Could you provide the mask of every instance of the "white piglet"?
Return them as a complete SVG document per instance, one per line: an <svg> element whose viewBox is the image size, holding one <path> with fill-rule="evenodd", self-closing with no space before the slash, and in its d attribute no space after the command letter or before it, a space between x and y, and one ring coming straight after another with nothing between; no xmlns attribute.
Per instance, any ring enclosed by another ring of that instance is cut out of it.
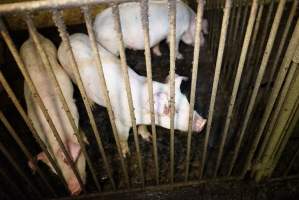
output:
<svg viewBox="0 0 299 200"><path fill-rule="evenodd" d="M130 117L128 104L123 75L119 59L98 44L105 77L113 110L115 115L115 122L117 127L123 155L124 157L129 150L127 140L129 135L129 131L132 125ZM84 34L78 33L70 36L70 41L84 86L90 99L99 105L105 106L105 102L103 97L103 93L99 84L99 78L96 64L88 36ZM130 68L128 68L134 108L137 125L146 125L151 124L149 102L146 77L139 75ZM153 84L155 114L156 124L165 128L170 128L169 83L161 83L154 81ZM175 119L175 130L188 131L188 120L190 105L185 95L180 92L180 84L183 78L178 76L175 80L176 87L175 106L176 110ZM71 62L69 53L63 42L58 49L58 57L60 62L69 75L74 79L74 75L71 69ZM202 118L197 112L193 112L193 131L200 132L205 125L206 119ZM150 135L147 131L139 130L139 134L145 139L149 139Z"/></svg>
<svg viewBox="0 0 299 200"><path fill-rule="evenodd" d="M144 36L142 27L140 5L139 3L129 2L131 3L124 3L119 5L120 20L121 24L123 38L125 47L131 49L140 50L144 50ZM169 32L168 11L168 2L163 0L159 1L151 0L153 1L149 1L149 25L150 47L154 47L153 50L154 54L160 56L161 54L159 47L160 42L168 37ZM182 54L179 51L179 44L180 40L189 45L194 45L195 39L196 15L194 11L187 5L181 1L177 1L176 14L176 57L179 59L183 58ZM118 41L115 29L112 8L108 8L97 15L95 19L93 27L96 34L97 40L100 44L115 55L119 56L119 50ZM206 19L203 19L203 24L201 34L201 46L203 46L205 42L204 35L208 33L208 24Z"/></svg>
<svg viewBox="0 0 299 200"><path fill-rule="evenodd" d="M86 176L85 165L85 157L81 151L79 144L59 98L55 90L54 83L50 80L46 70L31 38L30 38L21 46L20 53L22 58L33 82L61 138L76 165L83 182L85 183ZM24 93L27 106L28 117L32 120L34 127L42 140L46 145L49 151L56 159L72 195L77 195L82 190L78 181L64 155L50 127L39 106L33 97L26 82L24 85ZM39 36L42 45L45 50L53 69L74 120L78 127L79 118L78 111L73 98L73 87L70 79L58 62L57 59L57 50L52 42L41 35ZM42 152L37 155L37 160L41 160L50 167L52 171L57 173L47 158L44 152Z"/></svg>

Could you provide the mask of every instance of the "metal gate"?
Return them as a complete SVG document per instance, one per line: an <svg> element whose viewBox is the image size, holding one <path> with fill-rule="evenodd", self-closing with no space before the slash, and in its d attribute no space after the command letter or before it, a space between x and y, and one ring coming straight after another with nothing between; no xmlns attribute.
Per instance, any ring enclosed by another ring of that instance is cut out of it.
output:
<svg viewBox="0 0 299 200"><path fill-rule="evenodd" d="M298 118L299 86L299 40L298 1L242 0L224 0L191 2L197 12L195 38L192 63L190 104L188 130L185 139L184 151L185 155L181 158L176 158L174 118L176 112L175 103L175 69L177 68L175 43L176 35L176 0L168 0L169 32L169 71L170 109L169 162L166 181L162 180L161 156L158 152L159 129L155 124L152 61L156 58L151 56L149 32L148 0L140 0L141 15L145 46L144 55L149 98L152 139L151 147L154 170L154 177L146 177L145 168L145 160L148 156L141 150L136 121L127 64L127 60L120 21L119 4L133 1L125 0L43 0L38 1L0 4L0 28L4 49L8 49L14 61L17 65L35 100L41 109L66 158L82 189L82 195L120 191L147 190L195 185L209 181L241 180L251 171L251 177L258 181L266 177L271 177L284 154L291 159L280 162L288 163L274 176L278 179L288 176L292 170L297 171L294 166L299 150L299 144L294 142L290 153L286 148L292 134L296 134ZM14 112L4 108L0 113L2 127L1 134L7 135L0 140L1 160L0 177L4 186L0 194L8 198L19 197L25 199L57 198L67 195L67 185L66 181L58 164L38 134L22 103L23 95L13 91L14 82L4 76L9 67L1 64L0 79L0 93L7 95L27 127L57 173L58 180L47 169L36 162L28 142L24 141L19 131L18 121L6 116L6 113ZM91 10L95 5L112 6L115 28L117 32L120 56L120 65L123 76L131 118L134 142L129 148L133 148L137 166L133 166L129 158L123 157L114 115L107 87L95 34L92 27L93 19ZM57 93L80 145L88 166L89 173L85 185L71 156L65 147L47 110L22 60L12 32L7 27L13 17L18 17L25 21L28 32L32 39L50 79L54 83ZM35 14L45 12L50 15L62 41L70 52L72 67L93 134L95 146L101 158L98 164L91 159L80 130L76 126L45 50L42 45L35 24ZM100 79L99 83L104 96L113 135L118 162L121 166L117 168L103 142L104 133L95 118L96 113L92 111L91 103L85 90L73 52L63 14L66 9L79 8L82 13L85 25L91 44ZM202 73L200 64L202 51L208 51L212 59L210 66L213 72L209 104L204 106L208 109L206 118L208 119L203 135L192 135L192 124L194 108L196 101L196 91L198 74ZM205 49L200 48L200 35L204 15L208 19L209 31ZM218 95L222 90L229 95L220 109L223 121L215 116ZM35 164L37 175L31 174L28 167L19 158L24 156ZM175 178L177 173L176 162L182 159L184 164L182 179ZM209 142L216 131L214 123L218 123L220 130L219 136L212 148ZM14 156L16 145L9 142L13 138L23 154ZM106 176L107 181L102 181L97 170L99 166ZM200 145L192 147L192 140L201 140ZM132 183L132 174L137 176L137 182ZM66 190L57 191L57 187L64 186ZM191 156L192 152L197 152L196 160ZM85 189L88 184L94 184L91 188ZM199 163L190 169L191 163ZM190 175L192 169L197 172Z"/></svg>

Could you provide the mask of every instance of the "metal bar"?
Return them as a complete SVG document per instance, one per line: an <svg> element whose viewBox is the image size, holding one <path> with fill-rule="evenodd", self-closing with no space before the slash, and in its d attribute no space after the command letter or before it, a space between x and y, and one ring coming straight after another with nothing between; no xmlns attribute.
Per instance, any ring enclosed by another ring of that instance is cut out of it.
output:
<svg viewBox="0 0 299 200"><path fill-rule="evenodd" d="M33 97L36 101L40 107L46 119L49 124L50 128L54 135L59 145L63 152L66 156L67 160L72 162L68 153L65 147L51 118L40 96L39 95L35 86L19 54L16 47L13 42L1 18L0 19L0 29L2 37L6 43L18 66L28 86L31 91ZM80 179L77 170L73 170L75 169L73 164L71 164L71 168ZM85 191L85 190L82 186L82 190Z"/></svg>
<svg viewBox="0 0 299 200"><path fill-rule="evenodd" d="M32 133L35 139L43 151L46 155L49 161L55 170L62 181L65 187L67 188L67 184L62 174L61 170L58 166L58 164L55 158L53 159L51 155L51 154L54 155L53 152L52 152L50 153L47 148L43 141L41 140L34 127L31 120L28 117L25 111L22 107L16 96L9 85L2 73L1 69L0 72L0 82L11 100L22 117L28 127Z"/></svg>
<svg viewBox="0 0 299 200"><path fill-rule="evenodd" d="M114 20L114 24L117 34L119 45L120 57L121 65L124 77L123 76L124 80L126 91L128 102L130 112L130 116L132 124L134 138L136 150L140 176L143 186L144 188L145 184L143 166L141 158L140 149L137 130L136 121L132 96L132 92L128 73L128 68L126 60L125 50L124 45L122 32L120 20L119 8L117 4L112 4L112 9Z"/></svg>
<svg viewBox="0 0 299 200"><path fill-rule="evenodd" d="M119 190L111 192L93 193L94 194L83 195L76 197L70 197L55 199L51 199L54 200L78 200L83 199L81 200L88 199L98 199L102 197L104 197L111 194L115 195L116 194L121 194L131 192L136 192L145 191L149 192L169 190L175 188L188 187L188 186L192 187L196 187L207 183L221 183L234 181L238 181L241 180L237 177L228 177L230 178L225 177L227 178L211 179L207 179L198 181L178 182L177 182L173 184L164 184L153 186L148 186L144 188L135 188L124 190Z"/></svg>
<svg viewBox="0 0 299 200"><path fill-rule="evenodd" d="M13 192L16 196L17 194L17 197L22 199L24 199L22 200L27 199L27 195L24 195L26 194L22 192L20 188L16 185L14 181L13 182L9 176L8 176L6 172L4 172L0 167L0 175L7 181L3 183L5 184L9 183L7 184L10 185L14 192Z"/></svg>
<svg viewBox="0 0 299 200"><path fill-rule="evenodd" d="M259 48L257 47L256 49L258 50L255 51L256 53L254 57L255 59L256 57L255 64L257 64L259 60L259 57L262 53L263 48L266 40L267 38L268 29L270 24L271 17L273 12L271 11L273 11L275 2L273 1L272 1L269 8L266 18L266 20L264 24L263 30L261 34L261 39L259 44L260 44Z"/></svg>
<svg viewBox="0 0 299 200"><path fill-rule="evenodd" d="M265 149L269 142L272 131L276 124L276 121L278 118L286 96L287 94L296 70L298 66L298 63L295 63L293 62L288 73L288 75L283 86L283 88L281 92L280 91L280 96L278 102L276 103L275 110L271 112L273 113L271 117L270 124L269 124L267 129L265 132L265 136L263 140L262 144L258 153L256 160L260 160L262 157L269 156L266 154L264 154Z"/></svg>
<svg viewBox="0 0 299 200"><path fill-rule="evenodd" d="M78 87L83 100L84 105L88 115L89 120L99 148L102 157L108 174L110 173L111 174L109 167L107 167L108 165L107 159L105 154L103 145L101 141L100 133L96 125L95 119L91 109L90 102L85 90L79 70L78 66L75 60L71 45L70 44L69 35L66 29L61 12L54 10L53 13L53 20L58 29L61 38L63 43L65 44L70 56L71 60L71 66L75 75L76 83ZM127 172L121 152L118 138L119 137L114 134L115 139L118 151L120 157L121 165L126 179L127 181Z"/></svg>
<svg viewBox="0 0 299 200"><path fill-rule="evenodd" d="M297 97L296 104L293 109L289 119L286 126L284 127L283 131L286 132L285 136L280 142L280 146L279 148L274 156L274 160L269 173L271 178L274 169L275 169L283 151L284 150L287 143L299 119L299 97Z"/></svg>
<svg viewBox="0 0 299 200"><path fill-rule="evenodd" d="M219 46L217 56L216 66L214 78L210 104L209 107L209 112L207 125L207 129L206 133L204 146L202 160L201 165L200 178L202 178L206 160L207 148L210 134L214 111L215 103L220 75L222 63L225 44L225 42L227 34L227 30L229 22L230 13L232 4L232 0L226 0L225 8L224 9L224 13L221 30Z"/></svg>
<svg viewBox="0 0 299 200"><path fill-rule="evenodd" d="M242 126L239 139L235 148L233 157L229 170L229 175L231 174L233 167L237 158L242 140L248 125L249 120L251 116L255 103L256 98L266 69L272 49L281 18L283 13L284 6L286 1L285 0L281 0L275 15L275 18L272 25L270 34L262 60L260 68L258 74L258 76L255 82L255 86L250 99L248 107L246 112L245 119Z"/></svg>
<svg viewBox="0 0 299 200"><path fill-rule="evenodd" d="M245 62L247 52L250 41L251 35L252 35L254 22L257 14L258 0L254 0L252 5L248 23L245 35L239 62L238 67L237 73L235 79L232 94L230 100L228 112L226 118L225 126L224 128L224 132L221 140L219 153L218 154L216 166L214 173L215 178L219 169L221 160L222 160L223 150L231 120L232 118L234 106L237 95L238 90L239 88L241 77Z"/></svg>
<svg viewBox="0 0 299 200"><path fill-rule="evenodd" d="M170 92L170 98L169 103L170 101L170 183L173 184L174 182L174 131L175 103L175 67L176 53L178 46L177 48L175 44L176 36L176 0L169 0L168 3L169 26L170 30L169 32L169 36L170 58L169 80Z"/></svg>
<svg viewBox="0 0 299 200"><path fill-rule="evenodd" d="M142 25L144 33L145 49L145 53L146 68L147 74L147 82L149 98L150 109L151 117L151 125L153 141L153 152L155 165L156 173L155 172L156 178L156 184L159 184L159 165L158 160L157 143L157 139L155 121L154 102L153 93L152 72L151 56L150 47L149 27L148 14L148 0L142 0L141 3L141 11Z"/></svg>
<svg viewBox="0 0 299 200"><path fill-rule="evenodd" d="M112 2L111 0L79 0L81 1L75 0L42 0L38 1L32 1L26 2L10 3L4 4L0 6L0 13L3 14L10 14L8 13L14 14L18 12L31 12L41 10L57 9L58 8L62 9L83 6L92 5L96 5L101 3L105 3L107 4ZM133 2L138 0L113 0L113 2L117 3Z"/></svg>
<svg viewBox="0 0 299 200"><path fill-rule="evenodd" d="M82 136L79 131L79 127L77 127L71 112L65 98L61 89L53 68L53 67L50 62L39 38L38 33L36 29L30 16L28 15L27 15L25 16L26 20L25 20L31 37L39 53L39 55L46 70L49 76L50 80L54 85L56 93L58 96L61 102L63 107L62 107L66 114L72 128L81 148L81 150L86 160L92 175L93 179L98 190L98 191L102 191L99 183L96 177L96 174L90 159L87 153L84 142ZM74 160L73 163L71 163L75 166ZM78 174L80 178L81 178L79 174ZM71 156L70 159L72 160Z"/></svg>
<svg viewBox="0 0 299 200"><path fill-rule="evenodd" d="M94 31L92 27L92 21L89 8L87 7L83 7L85 8L82 8L84 15L86 25L91 44L94 54L98 70L98 74L100 78L99 86L100 84L101 89L104 93L104 98L105 104L107 108L110 121L114 135L117 139L116 139L119 144L117 129L116 130L115 119L114 114L112 109L111 102L109 97L109 93L104 75L103 68L100 57L99 50L97 46L95 35ZM113 179L111 170L109 166L103 145L100 138L99 133L98 133L94 131L95 135L101 155L103 159L105 167L112 185L113 189L116 189L115 183Z"/></svg>
<svg viewBox="0 0 299 200"><path fill-rule="evenodd" d="M57 197L57 194L53 188L49 183L44 174L39 167L36 162L32 155L25 146L23 142L21 140L18 135L2 112L1 110L0 113L0 120L4 125L6 128L8 132L13 138L16 142L22 151L25 155L28 160L32 161L34 165L36 168L37 173L39 174L46 187L50 190L50 192L53 196Z"/></svg>
<svg viewBox="0 0 299 200"><path fill-rule="evenodd" d="M283 35L282 35L279 47L275 57L274 60L270 73L269 78L269 82L267 86L267 90L269 91L270 89L271 83L274 77L274 75L276 71L278 65L279 59L281 55L283 48L285 45L286 40L290 29L291 24L294 18L298 4L298 1L294 1L292 5L292 7L284 29Z"/></svg>
<svg viewBox="0 0 299 200"><path fill-rule="evenodd" d="M289 164L288 165L288 166L283 175L283 177L286 177L289 173L289 172L291 169L295 161L299 154L299 148L298 148L292 158Z"/></svg>
<svg viewBox="0 0 299 200"><path fill-rule="evenodd" d="M257 136L255 138L249 153L246 159L245 166L242 172L242 176L243 178L245 174L250 167L250 163L253 157L258 144L266 126L267 122L269 118L275 103L276 99L279 94L280 89L283 83L285 77L289 68L290 64L299 42L299 22L297 19L297 23L291 39L283 61L274 85L272 92L270 96L265 110L258 130L257 132Z"/></svg>
<svg viewBox="0 0 299 200"><path fill-rule="evenodd" d="M190 103L189 118L188 129L187 144L186 165L185 177L185 181L188 181L189 174L190 160L191 143L192 135L192 128L193 116L195 100L195 95L197 79L198 65L199 61L200 43L200 34L202 27L202 20L204 9L204 4L203 0L199 0L197 10L196 25L195 40L193 57L192 76L191 86Z"/></svg>
<svg viewBox="0 0 299 200"><path fill-rule="evenodd" d="M33 194L31 195L37 195L34 197L39 197L37 198L42 199L42 195L37 187L33 185L32 180L27 176L25 174L19 166L15 161L11 154L6 150L6 148L0 140L0 150L2 153L8 160L17 172L26 182L32 189Z"/></svg>

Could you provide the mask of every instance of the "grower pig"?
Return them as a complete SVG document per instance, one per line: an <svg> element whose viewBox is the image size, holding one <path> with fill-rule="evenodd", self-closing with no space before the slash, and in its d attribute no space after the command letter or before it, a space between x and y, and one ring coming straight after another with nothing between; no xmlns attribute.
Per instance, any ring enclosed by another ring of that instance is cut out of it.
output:
<svg viewBox="0 0 299 200"><path fill-rule="evenodd" d="M125 47L132 49L140 50L144 50L144 37L140 13L140 3L129 2L131 3L124 3L119 5L120 18L124 43ZM168 1L153 1L149 1L149 25L150 47L156 46L153 49L154 54L161 55L161 53L158 46L161 41L168 37L169 32L168 11ZM179 50L179 44L180 40L187 44L194 45L196 20L195 21L196 15L190 7L181 1L177 1L176 16L176 57L181 60L183 57ZM114 20L112 12L112 8L108 8L97 15L93 27L96 33L97 40L101 45L114 54L118 56L119 52L118 40L114 26ZM207 20L204 20L201 35L201 46L203 46L205 42L203 33L207 34Z"/></svg>
<svg viewBox="0 0 299 200"><path fill-rule="evenodd" d="M21 46L20 53L22 58L33 82L52 120L64 144L76 165L83 182L85 182L86 177L85 164L85 158L80 148L79 144L59 98L55 90L54 83L49 78L47 72L37 51L31 37ZM64 177L67 182L71 194L76 195L82 190L78 181L64 155L39 106L33 97L26 83L24 85L24 93L27 106L28 117L31 119L38 134L45 144L46 144L47 148L56 159ZM74 120L77 126L78 126L79 115L73 97L73 87L70 79L57 61L57 50L52 42L41 35L39 35L40 40L45 50L53 69ZM37 155L37 160L41 160L51 168L56 174L56 172L43 151Z"/></svg>
<svg viewBox="0 0 299 200"><path fill-rule="evenodd" d="M125 87L123 80L123 75L119 59L98 44L99 51L101 56L101 60L112 106L115 116L115 122L117 127L123 155L124 157L129 150L127 141L130 128L132 126ZM92 51L90 42L87 35L78 33L70 36L70 40L76 61L78 65L81 77L88 96L90 99L99 105L105 106L105 102L103 97L103 93L99 84L99 78L93 52ZM148 94L146 77L140 76L129 67L128 70L132 92L133 103L135 110L136 121L137 125L147 125L151 123L150 116L150 110L148 100ZM170 128L170 121L169 88L169 83L161 83L153 81L153 87L156 124L165 128ZM188 127L189 102L185 96L180 91L180 84L183 78L181 77L176 77L175 82L176 86L175 105L176 110L175 119L175 129L183 131L187 131ZM74 75L71 69L71 62L69 53L65 45L62 43L58 50L58 59L64 68L74 81ZM194 112L193 131L200 132L203 128L206 122L197 112ZM148 139L149 136L145 130L140 133L143 138Z"/></svg>

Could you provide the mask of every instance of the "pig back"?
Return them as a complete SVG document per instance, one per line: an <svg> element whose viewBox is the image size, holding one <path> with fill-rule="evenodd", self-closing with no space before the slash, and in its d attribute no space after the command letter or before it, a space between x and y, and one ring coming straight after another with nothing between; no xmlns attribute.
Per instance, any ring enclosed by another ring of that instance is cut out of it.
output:
<svg viewBox="0 0 299 200"><path fill-rule="evenodd" d="M23 58L25 66L52 120L62 140L65 141L68 139L74 140L73 131L62 104L55 90L54 83L51 81L38 53L31 39L28 39L22 46L20 52L22 58ZM42 37L41 38L42 44L45 50L49 60L53 68L54 72L74 120L77 126L78 124L78 120L79 118L77 109L73 97L73 87L69 78L58 63L56 56L56 48L50 41ZM40 108L31 93L26 83L24 85L24 91L28 114L32 121L34 126L41 138L48 146L54 150L58 150L58 144Z"/></svg>

